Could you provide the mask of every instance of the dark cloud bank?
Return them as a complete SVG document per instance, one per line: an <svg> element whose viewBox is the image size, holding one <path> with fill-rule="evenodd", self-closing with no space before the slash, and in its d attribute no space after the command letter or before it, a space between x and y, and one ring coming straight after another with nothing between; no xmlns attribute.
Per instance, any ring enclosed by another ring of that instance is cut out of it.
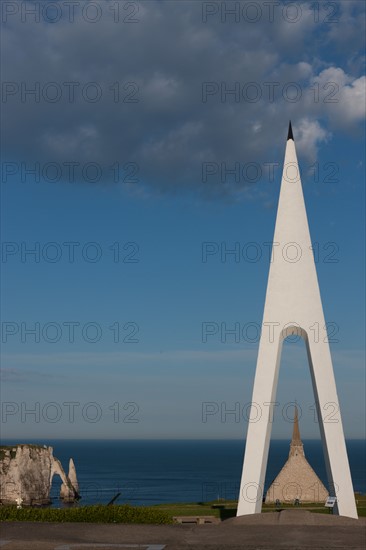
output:
<svg viewBox="0 0 366 550"><path fill-rule="evenodd" d="M339 2L334 22L329 22L322 1L318 13L305 1L284 12L282 5L269 10L264 2L252 2L252 11L245 11L245 2L240 3L240 12L233 15L224 14L224 2L155 1L119 2L119 14L115 10L116 1L91 2L90 11L82 12L88 2L79 2L72 18L66 4L61 0L57 7L44 12L44 2L9 2L6 14L3 7L3 75L2 96L4 161L58 163L69 176L73 170L77 180L85 163L98 162L103 170L101 183L115 179L119 165L118 179L139 193L197 189L207 194L245 190L255 175L256 166L281 161L289 118L293 120L298 150L304 162L315 162L320 147L336 133L356 134L364 117L365 77L361 76L364 15L363 2ZM225 170L233 167L240 163L240 181L233 186L235 176L228 176ZM22 3L39 10L38 17L22 11ZM85 179L92 181L94 174L92 166ZM269 175L269 167L262 172Z"/></svg>

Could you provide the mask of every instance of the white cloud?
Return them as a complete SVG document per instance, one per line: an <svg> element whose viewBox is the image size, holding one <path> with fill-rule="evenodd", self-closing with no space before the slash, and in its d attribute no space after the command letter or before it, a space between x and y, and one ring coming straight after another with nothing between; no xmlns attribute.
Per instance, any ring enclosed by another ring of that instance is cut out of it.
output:
<svg viewBox="0 0 366 550"><path fill-rule="evenodd" d="M314 9L309 2L302 3L302 16L295 22L286 21L279 6L276 23L263 16L257 23L231 21L223 24L219 15L203 24L201 4L196 2L158 2L150 0L141 4L137 24L114 24L111 10L96 24L88 24L77 15L73 24L62 21L52 25L13 18L3 30L4 57L3 62L4 80L33 89L35 83L57 82L63 91L62 100L49 104L43 97L36 103L31 97L22 102L20 92L7 98L3 126L7 137L4 157L44 162L97 162L104 166L111 166L116 162L135 162L140 165L141 185L152 190L198 189L206 194L237 193L239 189L229 189L220 182L204 187L201 180L202 162L256 162L260 164L273 160L274 143L279 143L279 135L285 142L288 120L292 118L300 155L313 160L321 146L330 136L332 130L353 132L364 118L365 78L353 73L347 61L361 56L350 33L352 23L360 24L362 9L341 4L342 26L314 22ZM82 97L83 85L95 81L103 91L100 101L91 104ZM244 85L253 82L263 91L260 100L252 102L242 93ZM133 82L138 88L136 104L123 101L126 82ZM291 81L302 88L301 98L294 102L282 93ZM204 82L215 82L219 90L204 103L201 96ZM335 63L331 46L347 29L348 43L340 48ZM77 82L75 101L68 102L66 82ZM232 90L236 82L240 85L239 99L222 93L222 87ZM110 86L119 81L121 88L120 101L115 102ZM324 89L331 81L337 85L336 103L329 102L331 88ZM276 82L275 99L270 101L266 86L267 82ZM254 186L241 182L240 196L248 197L243 187L255 194ZM314 100L314 86L319 88L320 100Z"/></svg>
<svg viewBox="0 0 366 550"><path fill-rule="evenodd" d="M28 382L35 379L39 381L41 379L54 377L51 373L38 371L39 370L31 370L23 368L0 368L0 381L5 382L27 383Z"/></svg>
<svg viewBox="0 0 366 550"><path fill-rule="evenodd" d="M318 121L311 120L308 118L303 118L298 122L296 130L296 146L298 151L311 162L315 161L317 157L318 146L323 142L327 142L330 138L331 134L321 127Z"/></svg>
<svg viewBox="0 0 366 550"><path fill-rule="evenodd" d="M51 130L47 130L42 137L42 142L46 150L48 150L51 154L71 158L76 155L84 159L90 159L97 153L98 141L98 131L94 124L87 124L74 128L70 128L63 131Z"/></svg>
<svg viewBox="0 0 366 550"><path fill-rule="evenodd" d="M318 102L314 101L315 107L317 102L320 109L328 115L331 124L347 128L351 127L365 118L366 114L366 77L355 78L345 73L344 69L337 67L331 67L324 70L318 75L313 78L311 82L311 88L316 87L314 93L318 94Z"/></svg>
<svg viewBox="0 0 366 550"><path fill-rule="evenodd" d="M79 352L71 353L65 352L50 354L8 354L3 356L3 362L7 364L10 370L15 367L27 365L43 367L82 366L98 366L111 367L125 365L137 365L149 367L152 363L165 364L198 363L220 363L224 364L243 361L255 358L256 351L245 349L232 349L230 350L206 350L174 350L162 352L111 352L99 353Z"/></svg>

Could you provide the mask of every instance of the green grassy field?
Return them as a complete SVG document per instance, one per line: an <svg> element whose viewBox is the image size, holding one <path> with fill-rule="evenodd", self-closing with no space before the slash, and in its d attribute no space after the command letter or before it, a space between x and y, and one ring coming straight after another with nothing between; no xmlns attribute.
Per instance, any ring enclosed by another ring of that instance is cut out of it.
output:
<svg viewBox="0 0 366 550"><path fill-rule="evenodd" d="M223 520L236 516L237 501L213 501L215 502L195 503L180 503L165 505L156 505L155 507L173 516L212 516L220 518ZM323 513L330 514L329 509L322 504L318 503L306 503L296 507L292 504L281 504L280 508L273 505L263 504L262 509L263 513L275 512L285 509L299 509L308 510L315 513ZM366 495L355 494L358 513L359 517L366 517Z"/></svg>
<svg viewBox="0 0 366 550"><path fill-rule="evenodd" d="M191 503L179 503L146 507L142 506L136 507L122 505L102 506L104 505L84 506L78 505L74 507L61 509L41 507L34 508L26 507L18 510L15 506L0 506L0 521L32 521L64 523L69 522L114 523L145 523L156 524L173 523L173 517L180 516L213 516L222 520L228 519L236 516L237 501L214 501L213 502ZM272 505L263 505L262 512L271 513L286 509L302 509L317 513L329 513L329 509L322 504L316 503L310 503L295 507L291 504L278 506ZM356 494L356 500L359 517L366 517L366 495Z"/></svg>

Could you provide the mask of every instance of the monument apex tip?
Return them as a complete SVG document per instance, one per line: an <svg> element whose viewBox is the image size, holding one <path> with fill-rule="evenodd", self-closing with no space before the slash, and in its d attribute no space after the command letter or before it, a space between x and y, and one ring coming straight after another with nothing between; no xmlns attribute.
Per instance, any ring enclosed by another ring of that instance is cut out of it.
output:
<svg viewBox="0 0 366 550"><path fill-rule="evenodd" d="M294 140L293 134L291 120L289 123L289 127L288 131L287 142L290 139Z"/></svg>

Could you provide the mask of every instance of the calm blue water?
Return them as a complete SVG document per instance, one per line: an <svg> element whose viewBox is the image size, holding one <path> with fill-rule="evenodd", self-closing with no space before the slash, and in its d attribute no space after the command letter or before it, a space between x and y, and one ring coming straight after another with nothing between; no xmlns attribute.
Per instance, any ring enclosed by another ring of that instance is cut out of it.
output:
<svg viewBox="0 0 366 550"><path fill-rule="evenodd" d="M123 493L117 502L138 505L146 505L175 502L195 502L213 500L219 498L236 499L238 495L244 449L244 442L239 440L206 440L202 441L190 440L146 440L142 441L126 440L119 441L113 440L24 440L20 443L38 443L50 445L54 448L54 455L61 461L66 472L68 471L68 462L70 457L74 458L82 499L79 504L108 503L117 492ZM347 446L354 487L356 492L366 493L366 442L361 440L348 440ZM289 441L271 441L266 481L266 489L278 473L287 458L289 450ZM322 481L327 486L324 462L320 441L309 440L303 442L306 457ZM60 484L59 477L55 475L52 490L53 506L61 506L58 496ZM1 444L19 443L19 441L2 440Z"/></svg>

